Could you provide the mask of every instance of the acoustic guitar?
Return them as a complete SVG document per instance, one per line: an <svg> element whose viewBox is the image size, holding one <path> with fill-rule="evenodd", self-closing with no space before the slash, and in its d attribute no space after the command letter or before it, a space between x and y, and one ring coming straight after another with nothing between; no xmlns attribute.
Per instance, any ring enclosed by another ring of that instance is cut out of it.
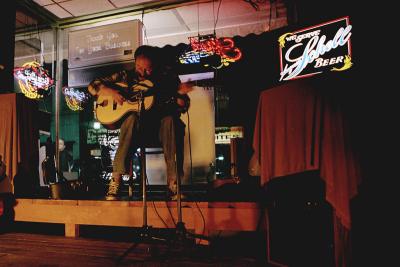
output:
<svg viewBox="0 0 400 267"><path fill-rule="evenodd" d="M111 96L99 96L95 104L94 109L95 114L96 118L105 128L110 129L115 129L119 127L122 119L128 114L132 112L138 112L140 109L140 92L144 92L148 90L153 87L153 83L147 79L136 84L129 88L127 84L123 83L107 84L108 87L113 88L119 90L126 100L121 105L116 103ZM154 100L154 95L145 96L143 101L145 110L149 109L153 106Z"/></svg>

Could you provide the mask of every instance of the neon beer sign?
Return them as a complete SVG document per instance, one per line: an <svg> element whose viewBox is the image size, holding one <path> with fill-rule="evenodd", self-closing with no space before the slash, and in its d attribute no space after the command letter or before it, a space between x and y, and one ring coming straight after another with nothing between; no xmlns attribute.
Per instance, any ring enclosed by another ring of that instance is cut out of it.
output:
<svg viewBox="0 0 400 267"><path fill-rule="evenodd" d="M349 69L353 64L351 61L351 46L350 41L352 27L349 23L349 18L345 17L339 19L297 31L283 34L278 38L280 57L280 81L289 80L312 76L327 71L343 71Z"/></svg>
<svg viewBox="0 0 400 267"><path fill-rule="evenodd" d="M76 89L67 87L62 88L63 95L64 93L66 103L69 108L73 111L79 111L84 109L83 106L88 100L89 98L87 94Z"/></svg>

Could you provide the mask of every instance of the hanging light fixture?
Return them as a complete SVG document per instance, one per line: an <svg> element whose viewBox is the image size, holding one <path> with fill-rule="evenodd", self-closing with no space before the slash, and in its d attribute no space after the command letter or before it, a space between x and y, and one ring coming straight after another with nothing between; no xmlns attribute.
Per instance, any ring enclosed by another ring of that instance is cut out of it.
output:
<svg viewBox="0 0 400 267"><path fill-rule="evenodd" d="M49 95L54 85L54 81L49 74L49 73L44 67L44 46L42 41L41 41L39 29L38 25L36 24L37 35L40 43L40 64L35 56L34 60L23 64L22 67L18 67L14 68L14 77L18 80L18 84L23 94L27 97L33 99L39 99Z"/></svg>
<svg viewBox="0 0 400 267"><path fill-rule="evenodd" d="M183 54L179 58L180 64L185 64L202 63L206 67L210 66L215 69L219 69L241 59L242 53L239 48L235 47L234 39L227 37L216 38L216 27L218 20L219 11L222 1L220 1L217 13L217 17L214 23L214 33L206 35L200 35L199 24L199 4L198 7L198 35L196 36L188 37L191 50ZM214 13L214 1L213 3L213 15Z"/></svg>
<svg viewBox="0 0 400 267"><path fill-rule="evenodd" d="M39 99L50 94L52 88L54 84L54 80L50 76L47 70L42 67L37 61L32 61L24 64L20 67L14 68L14 76L18 81L19 86L22 92L27 97L33 99Z"/></svg>

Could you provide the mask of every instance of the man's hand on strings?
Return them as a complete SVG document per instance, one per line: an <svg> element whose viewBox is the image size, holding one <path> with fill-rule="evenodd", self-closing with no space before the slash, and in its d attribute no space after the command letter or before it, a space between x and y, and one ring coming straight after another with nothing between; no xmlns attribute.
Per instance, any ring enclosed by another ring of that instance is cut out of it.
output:
<svg viewBox="0 0 400 267"><path fill-rule="evenodd" d="M119 104L120 105L122 105L125 100L125 98L121 95L119 91L115 89L107 87L103 85L103 86L100 87L98 94L100 96L111 96L115 102Z"/></svg>

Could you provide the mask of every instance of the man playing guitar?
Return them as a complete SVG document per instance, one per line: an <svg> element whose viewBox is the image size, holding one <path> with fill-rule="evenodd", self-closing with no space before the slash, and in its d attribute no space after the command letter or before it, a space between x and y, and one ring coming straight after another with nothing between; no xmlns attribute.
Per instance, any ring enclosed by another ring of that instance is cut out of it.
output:
<svg viewBox="0 0 400 267"><path fill-rule="evenodd" d="M162 144L167 171L167 181L170 194L176 196L176 183L177 175L183 176L183 143L185 125L180 118L181 113L186 112L189 104L189 98L187 94L192 87L192 83L181 83L177 75L157 63L159 48L144 45L135 50L135 69L131 71L121 71L110 76L96 79L89 84L88 91L97 98L97 115L101 111L113 112L119 111L120 120L114 120L108 124L102 123L106 128L116 128L120 127L119 144L113 163L113 172L106 197L107 200L115 200L119 199L122 180L122 175L128 172L128 165L133 149L139 145L138 138L143 140L144 136L138 136L138 109L133 108L138 104L133 100L136 92L141 89L146 99L151 97L151 102L146 109L140 120L144 135L151 135L155 131ZM123 84L128 88L127 92L118 88L117 84ZM177 169L175 162L175 153L177 162Z"/></svg>

